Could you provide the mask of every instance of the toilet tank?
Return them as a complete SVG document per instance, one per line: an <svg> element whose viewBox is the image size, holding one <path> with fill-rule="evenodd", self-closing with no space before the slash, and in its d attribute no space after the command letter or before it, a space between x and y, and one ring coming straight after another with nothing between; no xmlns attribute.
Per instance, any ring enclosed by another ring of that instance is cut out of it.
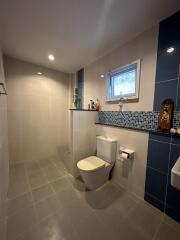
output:
<svg viewBox="0 0 180 240"><path fill-rule="evenodd" d="M107 138L103 136L97 136L97 157L98 157L111 164L115 162L116 160L117 141L117 140L109 138Z"/></svg>

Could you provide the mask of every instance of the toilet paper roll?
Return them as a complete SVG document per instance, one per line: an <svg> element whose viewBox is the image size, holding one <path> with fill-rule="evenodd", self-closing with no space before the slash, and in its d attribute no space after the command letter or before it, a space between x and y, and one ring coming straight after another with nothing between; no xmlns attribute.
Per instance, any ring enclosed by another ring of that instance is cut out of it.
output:
<svg viewBox="0 0 180 240"><path fill-rule="evenodd" d="M128 154L123 152L122 151L121 158L124 159L128 159Z"/></svg>

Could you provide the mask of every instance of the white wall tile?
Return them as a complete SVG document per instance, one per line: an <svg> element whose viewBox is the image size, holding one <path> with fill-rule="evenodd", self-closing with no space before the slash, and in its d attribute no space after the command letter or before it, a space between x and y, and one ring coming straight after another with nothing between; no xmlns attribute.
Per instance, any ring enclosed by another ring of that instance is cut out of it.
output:
<svg viewBox="0 0 180 240"><path fill-rule="evenodd" d="M9 93L8 98L8 116L9 138L10 164L12 164L46 158L52 156L60 154L60 150L67 152L67 148L69 139L68 134L69 131L68 126L68 108L69 100L68 96L70 83L69 74L67 74L28 63L11 58L5 56L5 69L8 89ZM37 74L38 71L42 71L43 75L39 76Z"/></svg>
<svg viewBox="0 0 180 240"><path fill-rule="evenodd" d="M8 139L7 134L8 130L7 125L7 96L1 94L0 99L0 235L2 240L5 240L6 232L6 211L7 207L6 205L7 195L8 185L9 165L8 144ZM0 82L5 82L3 66L2 54L0 49Z"/></svg>

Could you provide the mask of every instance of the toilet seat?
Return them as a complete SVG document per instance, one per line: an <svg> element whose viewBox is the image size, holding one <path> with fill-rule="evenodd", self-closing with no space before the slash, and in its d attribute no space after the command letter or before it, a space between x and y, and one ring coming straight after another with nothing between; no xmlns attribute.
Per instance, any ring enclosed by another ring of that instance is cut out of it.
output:
<svg viewBox="0 0 180 240"><path fill-rule="evenodd" d="M95 156L90 156L90 157L80 160L77 164L77 166L80 170L88 172L94 171L105 167L108 164L105 161Z"/></svg>

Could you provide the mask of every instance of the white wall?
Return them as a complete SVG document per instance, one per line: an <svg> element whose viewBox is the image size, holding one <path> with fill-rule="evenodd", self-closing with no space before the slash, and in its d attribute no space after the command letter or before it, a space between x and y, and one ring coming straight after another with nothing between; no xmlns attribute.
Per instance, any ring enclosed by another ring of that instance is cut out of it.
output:
<svg viewBox="0 0 180 240"><path fill-rule="evenodd" d="M94 124L97 120L97 112L81 111L71 111L71 140L71 157L69 163L71 167L70 166L70 171L73 176L76 177L80 174L77 168L77 162L82 159L96 154L96 131L95 124Z"/></svg>
<svg viewBox="0 0 180 240"><path fill-rule="evenodd" d="M8 185L8 174L9 168L8 149L7 128L7 96L1 94L0 99L0 239L5 240L6 224L6 204ZM5 82L3 65L1 49L0 51L0 82Z"/></svg>
<svg viewBox="0 0 180 240"><path fill-rule="evenodd" d="M68 135L68 117L69 95L69 86L70 82L69 75L64 73L52 70L8 57L5 57L4 61L8 92L8 114L9 144L10 162L11 164L47 158L53 156L60 155L68 149L68 144L69 140ZM37 74L38 70L44 74L40 76Z"/></svg>
<svg viewBox="0 0 180 240"><path fill-rule="evenodd" d="M158 25L145 32L125 45L115 50L108 55L85 67L84 106L86 109L90 99L100 99L102 110L118 110L118 106L117 103L113 104L109 104L105 102L105 79L100 78L100 74L106 74L107 71L127 64L140 58L142 62L141 68L140 91L139 102L124 103L123 110L132 111L151 111L153 108L153 104L155 80L156 60L158 33ZM112 137L118 139L118 145L130 148L135 151L135 158L132 164L117 162L114 171L113 180L122 185L128 190L136 194L140 197L143 197L145 181L147 157L148 137L148 133L144 133L137 131L101 126L96 126L96 133L98 134Z"/></svg>
<svg viewBox="0 0 180 240"><path fill-rule="evenodd" d="M103 74L105 75L108 71L127 64L137 59L141 59L141 67L140 90L140 96L138 102L124 104L123 110L132 111L140 110L144 111L152 110L153 106L153 102L155 81L156 59L157 46L158 34L158 28L157 26L145 32L138 37L129 42L125 45L115 50L108 55L100 59L86 67L84 72L85 76L84 95L84 108L87 108L90 98L95 100L98 98L101 100L102 110L118 110L117 103L113 104L108 104L105 100L105 78L101 79L100 75Z"/></svg>

